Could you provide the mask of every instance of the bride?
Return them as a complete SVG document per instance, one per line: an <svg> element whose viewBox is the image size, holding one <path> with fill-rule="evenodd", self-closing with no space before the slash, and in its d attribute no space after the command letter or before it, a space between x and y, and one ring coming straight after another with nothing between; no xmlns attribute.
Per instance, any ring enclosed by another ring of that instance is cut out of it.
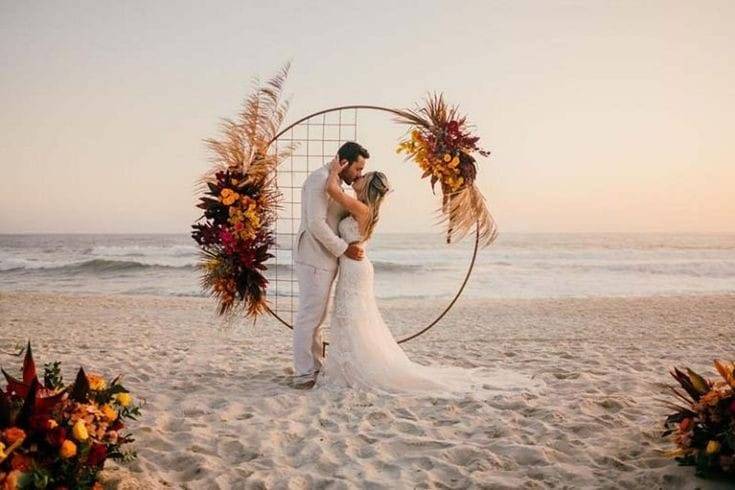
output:
<svg viewBox="0 0 735 490"><path fill-rule="evenodd" d="M339 265L331 324L331 339L328 354L316 381L316 387L335 385L393 394L417 394L450 395L476 391L484 384L498 382L477 378L477 370L448 366L426 366L411 361L396 341L383 320L375 300L373 280L374 270L369 257L357 262L342 255ZM356 198L344 193L339 184L339 173L343 169L338 161L332 161L325 191L350 213L339 224L339 234L347 242L359 242L366 250L379 219L379 210L390 188L386 175L377 171L367 173L352 183Z"/></svg>

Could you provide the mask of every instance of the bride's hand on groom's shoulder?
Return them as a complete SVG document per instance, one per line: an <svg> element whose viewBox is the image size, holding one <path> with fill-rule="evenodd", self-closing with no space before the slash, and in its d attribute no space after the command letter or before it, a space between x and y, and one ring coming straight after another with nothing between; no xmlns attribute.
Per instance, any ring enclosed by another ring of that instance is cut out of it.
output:
<svg viewBox="0 0 735 490"><path fill-rule="evenodd" d="M335 155L330 164L330 176L336 176L344 169L348 162L345 160L340 160L339 155Z"/></svg>

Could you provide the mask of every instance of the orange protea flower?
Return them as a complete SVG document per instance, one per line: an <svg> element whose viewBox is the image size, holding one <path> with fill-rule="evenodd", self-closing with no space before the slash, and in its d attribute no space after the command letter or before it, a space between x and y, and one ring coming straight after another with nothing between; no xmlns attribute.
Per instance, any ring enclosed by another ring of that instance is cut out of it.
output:
<svg viewBox="0 0 735 490"><path fill-rule="evenodd" d="M106 382L104 378L100 375L92 373L87 373L86 377L88 381L90 389L95 391L104 390L106 387Z"/></svg>
<svg viewBox="0 0 735 490"><path fill-rule="evenodd" d="M732 392L729 386L721 382L716 382L707 393L703 394L698 401L700 405L705 406L710 406L718 404L722 399L730 396Z"/></svg>
<svg viewBox="0 0 735 490"><path fill-rule="evenodd" d="M16 441L25 439L26 433L21 429L17 427L10 427L3 432L3 437L8 445L13 445Z"/></svg>
<svg viewBox="0 0 735 490"><path fill-rule="evenodd" d="M730 361L718 360L720 359L714 361L714 364L717 370L730 387L735 388L735 364Z"/></svg>

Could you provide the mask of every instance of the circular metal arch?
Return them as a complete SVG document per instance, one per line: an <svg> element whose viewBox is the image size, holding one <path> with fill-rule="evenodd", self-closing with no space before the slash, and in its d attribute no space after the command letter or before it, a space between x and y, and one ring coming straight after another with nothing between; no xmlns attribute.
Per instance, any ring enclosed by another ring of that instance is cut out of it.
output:
<svg viewBox="0 0 735 490"><path fill-rule="evenodd" d="M451 301L441 313L430 323L420 330L412 334L405 336L397 341L399 344L413 339L425 333L437 324L451 309L460 297L468 282L475 264L479 247L479 224L476 228L474 244L471 260L461 285L457 292ZM401 111L394 109L379 106L369 105L346 105L322 110L308 115L296 121L280 131L272 138L268 145L269 146L275 142L283 135L290 130L300 124L314 117L328 113L351 109L364 109L373 110L391 113L398 116L402 115ZM267 305L268 312L287 328L292 329L294 327L282 318ZM324 342L324 348L330 343Z"/></svg>

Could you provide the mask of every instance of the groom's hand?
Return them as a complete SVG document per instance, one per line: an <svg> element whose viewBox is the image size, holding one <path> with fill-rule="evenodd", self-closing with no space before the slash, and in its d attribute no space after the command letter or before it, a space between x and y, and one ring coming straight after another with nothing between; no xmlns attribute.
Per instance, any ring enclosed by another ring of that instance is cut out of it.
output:
<svg viewBox="0 0 735 490"><path fill-rule="evenodd" d="M364 259L364 252L362 248L357 244L360 242L353 242L348 245L348 247L344 253L344 255L353 260L358 261Z"/></svg>

